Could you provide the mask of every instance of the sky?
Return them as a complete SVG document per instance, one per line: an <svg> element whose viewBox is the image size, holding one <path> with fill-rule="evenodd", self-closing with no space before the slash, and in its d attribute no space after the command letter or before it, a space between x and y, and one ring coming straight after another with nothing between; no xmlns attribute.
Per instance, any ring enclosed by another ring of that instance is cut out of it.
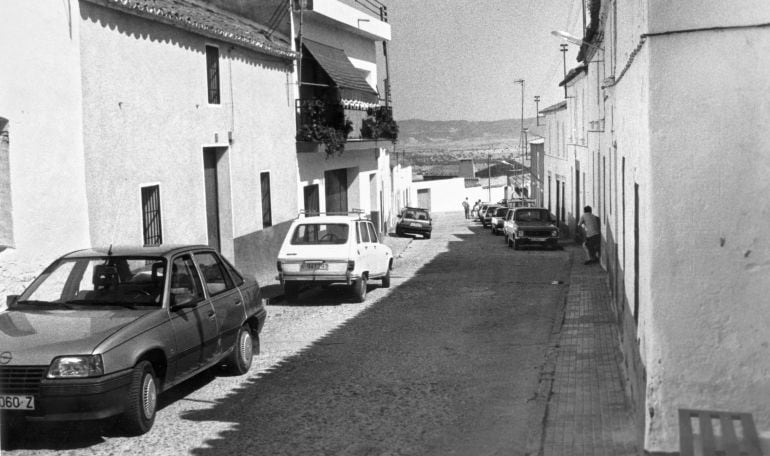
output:
<svg viewBox="0 0 770 456"><path fill-rule="evenodd" d="M521 117L521 85L513 82L517 79L524 79L524 117L535 117L535 95L540 95L540 110L563 100L563 88L557 85L563 78L564 66L559 45L566 42L552 35L550 31L561 30L582 37L581 0L383 0L387 7L392 36L388 48L394 117L398 120L412 119L489 121ZM567 71L576 66L577 46L569 44L566 65Z"/></svg>

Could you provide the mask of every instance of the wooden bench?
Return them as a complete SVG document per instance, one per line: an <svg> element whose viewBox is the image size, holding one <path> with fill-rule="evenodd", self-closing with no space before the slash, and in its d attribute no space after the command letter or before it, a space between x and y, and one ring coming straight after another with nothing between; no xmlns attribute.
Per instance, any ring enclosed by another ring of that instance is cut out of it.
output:
<svg viewBox="0 0 770 456"><path fill-rule="evenodd" d="M762 456L757 432L751 413L745 413L683 409L679 409L680 452L681 456ZM693 426L693 421L697 421L697 426Z"/></svg>

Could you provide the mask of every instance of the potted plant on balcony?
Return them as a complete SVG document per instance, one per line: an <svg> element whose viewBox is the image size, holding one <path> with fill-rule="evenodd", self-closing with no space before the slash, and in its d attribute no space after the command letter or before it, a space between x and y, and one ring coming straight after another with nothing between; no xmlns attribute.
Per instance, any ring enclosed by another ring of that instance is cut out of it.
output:
<svg viewBox="0 0 770 456"><path fill-rule="evenodd" d="M319 99L300 100L300 125L297 135L297 141L310 141L324 144L327 157L343 153L348 134L353 130L352 122L345 118L342 105L338 103L329 103Z"/></svg>
<svg viewBox="0 0 770 456"><path fill-rule="evenodd" d="M369 139L388 139L393 141L397 141L399 128L397 122L393 119L392 112L392 108L388 106L377 106L379 107L367 109L367 118L363 120L361 131L361 137Z"/></svg>

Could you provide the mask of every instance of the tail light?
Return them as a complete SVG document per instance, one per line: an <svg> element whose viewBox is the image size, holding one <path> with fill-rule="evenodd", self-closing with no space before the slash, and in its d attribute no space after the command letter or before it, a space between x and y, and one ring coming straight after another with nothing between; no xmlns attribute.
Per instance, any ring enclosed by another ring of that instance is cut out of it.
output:
<svg viewBox="0 0 770 456"><path fill-rule="evenodd" d="M353 271L355 268L355 261L351 260L347 262L347 270L349 271Z"/></svg>

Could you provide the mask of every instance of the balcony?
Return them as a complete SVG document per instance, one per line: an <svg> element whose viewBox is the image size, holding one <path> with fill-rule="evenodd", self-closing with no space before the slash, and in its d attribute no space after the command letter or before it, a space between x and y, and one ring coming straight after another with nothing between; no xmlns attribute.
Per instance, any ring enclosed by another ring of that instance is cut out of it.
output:
<svg viewBox="0 0 770 456"><path fill-rule="evenodd" d="M365 109L346 108L342 102L331 102L316 98L296 101L297 123L297 152L317 151L321 143L328 157L343 153L348 142L384 141L395 141L398 136L398 125L392 117L392 108L383 106L376 106Z"/></svg>

